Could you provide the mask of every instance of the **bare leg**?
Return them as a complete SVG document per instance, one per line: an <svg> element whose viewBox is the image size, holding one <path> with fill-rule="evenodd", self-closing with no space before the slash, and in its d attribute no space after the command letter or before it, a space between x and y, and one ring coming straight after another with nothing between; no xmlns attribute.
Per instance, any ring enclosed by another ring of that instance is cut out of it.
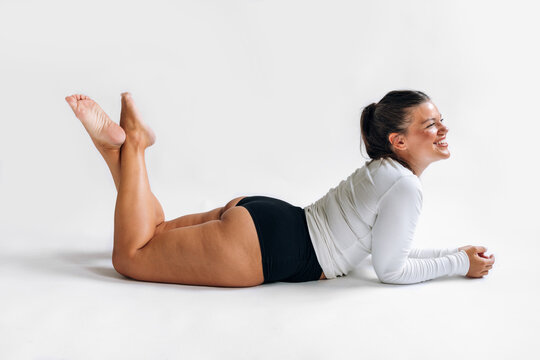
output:
<svg viewBox="0 0 540 360"><path fill-rule="evenodd" d="M126 136L122 127L112 121L108 115L101 108L97 103L87 96L79 94L66 97L66 100L89 134L93 143L104 159L112 175L117 191L121 180L120 159L121 148ZM157 233L174 229L180 227L195 225L203 223L208 221L220 219L221 215L227 207L220 207L207 212L185 215L169 221L165 221L163 209L161 205L153 193L152 194L154 201L156 229ZM123 106L121 117L125 116L126 112Z"/></svg>
<svg viewBox="0 0 540 360"><path fill-rule="evenodd" d="M99 151L106 163L110 171L114 181L117 192L118 191L120 180L120 147L116 148L105 148L99 145L94 142L98 151Z"/></svg>
<svg viewBox="0 0 540 360"><path fill-rule="evenodd" d="M116 189L118 190L121 178L120 163L120 150L126 136L124 130L117 124L113 122L97 103L87 96L79 94L76 94L65 98L68 103L89 134L93 143L102 156L110 170ZM154 205L156 222L156 226L164 222L164 213L161 205L152 193L154 200Z"/></svg>
<svg viewBox="0 0 540 360"><path fill-rule="evenodd" d="M152 218L152 196L145 161L145 150L154 140L153 135L144 124L137 112L132 99L128 93L124 93L122 99L125 113L120 122L127 136L121 151L121 178L116 205L114 223L114 243L112 260L114 268L121 274L137 280L187 284L229 286L252 286L260 284L264 281L262 263L256 228L247 210L240 207L228 209L220 219L193 226L187 226L157 234Z"/></svg>
<svg viewBox="0 0 540 360"><path fill-rule="evenodd" d="M246 196L240 196L242 197L237 197L228 202L225 206L216 208L212 210L205 212L185 215L169 221L167 221L159 227L161 231L166 231L181 227L196 225L204 223L209 221L216 220L220 220L223 214L229 209L236 206L237 203Z"/></svg>
<svg viewBox="0 0 540 360"><path fill-rule="evenodd" d="M151 192L145 162L145 149L154 143L155 137L152 131L141 120L130 94L122 93L122 115L120 123L126 134L126 139L122 147L120 167L121 180L119 186L115 212L114 227L114 242L113 257L129 257L146 245L156 232L154 198Z"/></svg>
<svg viewBox="0 0 540 360"><path fill-rule="evenodd" d="M162 208L154 194L151 191L150 193L154 200L158 211L156 216L161 221L156 224L155 234L181 227L195 225L214 220L219 220L223 211L231 205L229 203L224 207L217 208L207 212L185 215L169 221L164 221L164 217ZM121 114L120 125L123 129L127 129L133 121L132 117L136 120L147 135L149 140L147 146L151 146L155 140L155 135L152 129L142 122L141 117L131 97L127 92L126 95L122 97L122 110ZM120 167L120 160L118 160L118 167L116 170L119 174L119 178L122 178ZM122 146L122 153L124 151Z"/></svg>

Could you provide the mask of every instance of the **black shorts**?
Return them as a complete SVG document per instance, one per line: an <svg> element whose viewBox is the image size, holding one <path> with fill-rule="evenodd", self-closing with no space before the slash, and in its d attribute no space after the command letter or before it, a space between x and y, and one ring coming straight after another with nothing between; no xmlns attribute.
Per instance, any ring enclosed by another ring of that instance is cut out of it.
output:
<svg viewBox="0 0 540 360"><path fill-rule="evenodd" d="M279 282L301 282L319 280L323 271L317 259L309 233L305 214L303 209L281 200L265 196L248 196L239 201L236 206L242 206L248 210L255 224L261 249L264 283Z"/></svg>

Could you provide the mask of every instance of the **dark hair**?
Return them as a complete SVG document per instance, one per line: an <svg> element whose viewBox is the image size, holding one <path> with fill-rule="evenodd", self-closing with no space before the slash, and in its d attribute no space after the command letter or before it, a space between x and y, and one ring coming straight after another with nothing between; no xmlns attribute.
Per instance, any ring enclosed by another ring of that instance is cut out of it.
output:
<svg viewBox="0 0 540 360"><path fill-rule="evenodd" d="M378 103L373 103L365 107L362 112L360 121L361 135L368 155L372 160L389 157L399 162L412 171L409 165L403 160L397 157L393 150L388 137L392 133L406 134L410 121L410 113L412 108L430 100L429 96L420 91L408 90L397 90L388 92Z"/></svg>

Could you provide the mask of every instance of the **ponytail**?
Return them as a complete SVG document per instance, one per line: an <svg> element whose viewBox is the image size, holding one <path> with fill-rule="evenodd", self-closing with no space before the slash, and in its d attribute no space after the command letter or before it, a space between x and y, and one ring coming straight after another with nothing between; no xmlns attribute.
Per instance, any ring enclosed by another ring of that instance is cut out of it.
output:
<svg viewBox="0 0 540 360"><path fill-rule="evenodd" d="M372 103L367 106L364 109L361 116L361 131L363 136L369 137L370 131L370 126L373 120L374 115L376 108L376 103Z"/></svg>

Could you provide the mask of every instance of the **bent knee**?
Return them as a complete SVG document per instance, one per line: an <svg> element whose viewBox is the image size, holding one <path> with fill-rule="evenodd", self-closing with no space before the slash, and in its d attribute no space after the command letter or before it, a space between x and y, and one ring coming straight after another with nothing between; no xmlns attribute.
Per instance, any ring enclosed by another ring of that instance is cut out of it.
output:
<svg viewBox="0 0 540 360"><path fill-rule="evenodd" d="M133 260L129 254L118 252L113 250L113 254L112 259L113 268L120 274L127 277L132 278L131 274L132 264Z"/></svg>

